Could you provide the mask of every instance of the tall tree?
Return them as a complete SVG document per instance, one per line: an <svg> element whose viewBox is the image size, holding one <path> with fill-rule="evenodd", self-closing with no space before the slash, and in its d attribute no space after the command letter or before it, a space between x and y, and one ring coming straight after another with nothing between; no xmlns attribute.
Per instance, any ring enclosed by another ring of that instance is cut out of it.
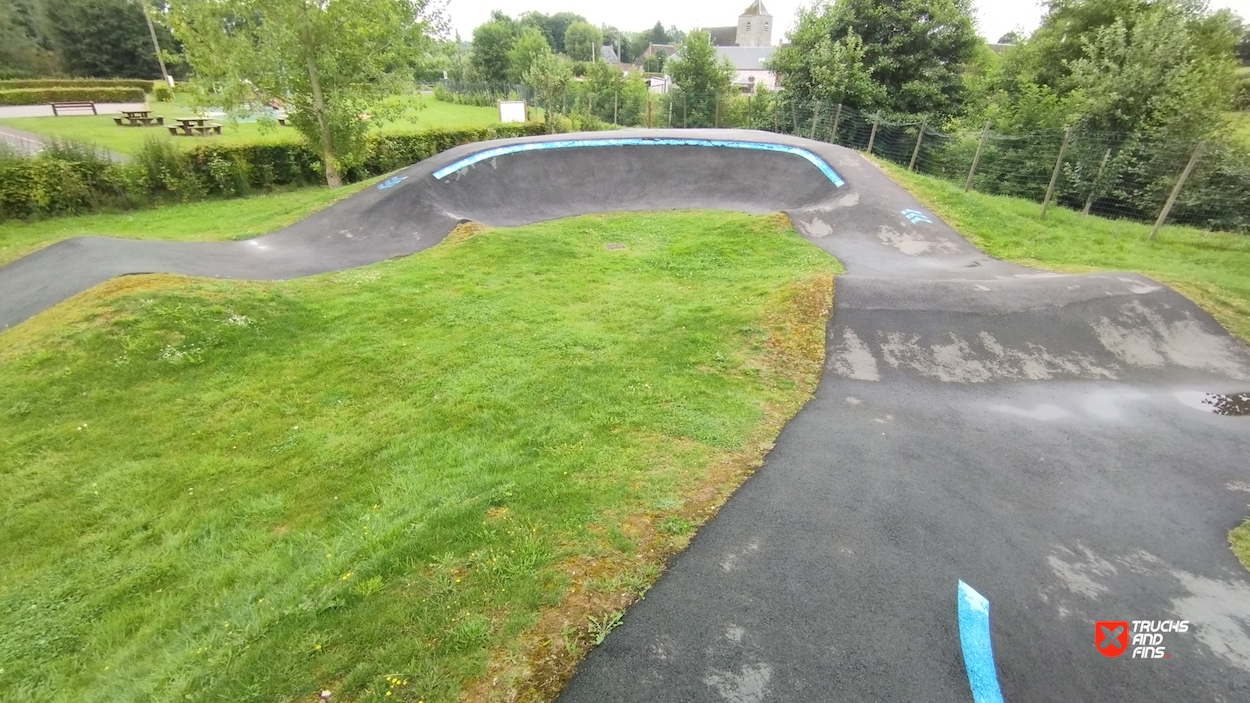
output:
<svg viewBox="0 0 1250 703"><path fill-rule="evenodd" d="M664 27L658 19L654 26L650 31L649 42L657 44L665 44L669 43L669 37Z"/></svg>
<svg viewBox="0 0 1250 703"><path fill-rule="evenodd" d="M495 83L503 83L508 80L510 63L508 54L512 48L516 38L509 23L498 20L493 20L474 28L472 44L473 49L470 62L478 78L486 82Z"/></svg>
<svg viewBox="0 0 1250 703"><path fill-rule="evenodd" d="M48 29L64 70L72 75L103 78L160 78L161 74L142 7L134 0L58 0L44 5ZM168 43L173 44L167 30L157 24Z"/></svg>
<svg viewBox="0 0 1250 703"><path fill-rule="evenodd" d="M568 26L564 38L564 44L565 54L575 61L597 61L601 59L602 34L598 28L586 22L574 22Z"/></svg>
<svg viewBox="0 0 1250 703"><path fill-rule="evenodd" d="M673 99L681 101L686 123L690 126L714 126L716 114L721 100L733 92L732 80L736 72L732 64L726 59L718 59L718 54L707 31L694 31L687 35L679 51L667 64L667 71L671 77L675 88Z"/></svg>
<svg viewBox="0 0 1250 703"><path fill-rule="evenodd" d="M508 79L514 83L521 83L525 75L535 60L542 56L552 53L550 48L545 38L537 28L528 25L523 30L508 53L509 69Z"/></svg>
<svg viewBox="0 0 1250 703"><path fill-rule="evenodd" d="M399 110L387 100L405 85L412 85L414 63L427 54L431 26L442 21L427 0L180 0L174 8L173 24L202 91L211 91L210 99L230 110L255 109L259 104L277 100L286 102L292 123L320 155L330 187L341 185L341 169L362 159L368 129Z"/></svg>
<svg viewBox="0 0 1250 703"><path fill-rule="evenodd" d="M1019 32L1013 30L1000 37L997 43L1000 44L1016 44L1023 40Z"/></svg>
<svg viewBox="0 0 1250 703"><path fill-rule="evenodd" d="M872 82L880 87L878 103L853 105L860 109L879 108L896 113L954 115L961 111L964 67L983 42L973 27L971 0L897 0L885 3L874 0L822 0L811 7L801 9L795 29L789 33L789 43L776 50L772 64L783 87L799 100L819 97L821 64L847 54L836 50L839 43L849 50L848 36L855 38L853 43L862 44L862 64Z"/></svg>
<svg viewBox="0 0 1250 703"><path fill-rule="evenodd" d="M20 6L0 2L0 78L20 77L33 77L53 74L57 69L57 62L54 54L41 46L35 33L22 16Z"/></svg>
<svg viewBox="0 0 1250 703"><path fill-rule="evenodd" d="M564 38L568 27L575 22L586 22L586 18L575 13L567 12L560 12L549 16L539 12L530 12L523 15L521 20L523 24L536 27L542 32L548 43L554 53L565 53Z"/></svg>

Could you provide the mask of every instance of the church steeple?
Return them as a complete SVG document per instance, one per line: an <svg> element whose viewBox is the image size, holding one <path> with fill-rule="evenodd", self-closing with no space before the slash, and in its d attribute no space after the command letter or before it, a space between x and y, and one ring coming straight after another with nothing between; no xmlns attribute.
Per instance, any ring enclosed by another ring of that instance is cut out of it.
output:
<svg viewBox="0 0 1250 703"><path fill-rule="evenodd" d="M772 17L760 0L755 0L743 13L739 18L736 40L737 46L754 47L771 46Z"/></svg>

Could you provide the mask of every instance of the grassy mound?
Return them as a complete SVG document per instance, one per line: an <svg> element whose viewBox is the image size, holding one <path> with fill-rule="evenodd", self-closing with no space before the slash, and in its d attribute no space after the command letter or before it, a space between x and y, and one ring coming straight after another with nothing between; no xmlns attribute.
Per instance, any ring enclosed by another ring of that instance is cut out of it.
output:
<svg viewBox="0 0 1250 703"><path fill-rule="evenodd" d="M347 272L283 283L237 283L133 276L97 288L0 335L0 569L0 699L36 701L150 700L285 701L328 687L339 700L450 701L483 673L518 691L556 690L582 651L613 626L620 611L654 580L664 561L759 462L779 429L814 389L821 367L835 262L794 234L785 218L701 212L579 218L511 230L462 230L426 253Z"/></svg>
<svg viewBox="0 0 1250 703"><path fill-rule="evenodd" d="M1098 270L1135 271L1173 287L1212 314L1231 332L1250 344L1250 236L1210 232L1184 227L1164 226L1155 242L1147 241L1151 226L1129 221L1087 217L1063 208L1052 208L1045 221L1039 219L1040 205L1031 201L972 192L965 194L961 186L947 181L911 173L890 163L876 162L891 177L984 252L999 259L1058 271L1085 272Z"/></svg>

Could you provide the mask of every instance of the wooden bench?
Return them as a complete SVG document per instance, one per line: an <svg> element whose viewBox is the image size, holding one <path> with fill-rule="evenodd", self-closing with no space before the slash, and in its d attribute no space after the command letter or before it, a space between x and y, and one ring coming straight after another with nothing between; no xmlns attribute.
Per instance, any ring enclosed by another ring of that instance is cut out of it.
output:
<svg viewBox="0 0 1250 703"><path fill-rule="evenodd" d="M191 125L183 124L176 126L166 126L172 136L198 136L221 135L221 125Z"/></svg>
<svg viewBox="0 0 1250 703"><path fill-rule="evenodd" d="M53 102L51 105L55 116L60 116L63 111L80 110L78 111L89 110L94 115L98 114L95 104L92 102Z"/></svg>

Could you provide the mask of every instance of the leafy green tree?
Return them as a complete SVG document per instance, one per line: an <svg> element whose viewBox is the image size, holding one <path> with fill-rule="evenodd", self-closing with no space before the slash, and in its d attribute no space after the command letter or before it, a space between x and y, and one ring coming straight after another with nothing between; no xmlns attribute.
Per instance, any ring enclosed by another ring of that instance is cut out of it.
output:
<svg viewBox="0 0 1250 703"><path fill-rule="evenodd" d="M536 57L522 78L522 83L535 90L537 100L545 109L546 121L554 127L554 118L561 105L567 89L574 78L569 60L547 52Z"/></svg>
<svg viewBox="0 0 1250 703"><path fill-rule="evenodd" d="M530 12L523 15L521 20L524 25L536 27L542 32L548 43L554 53L566 53L564 42L565 34L569 26L576 22L586 22L586 17L570 12L560 12L549 16L539 12Z"/></svg>
<svg viewBox="0 0 1250 703"><path fill-rule="evenodd" d="M644 72L653 73L662 73L666 62L666 56L663 51L656 51L644 59L643 66Z"/></svg>
<svg viewBox="0 0 1250 703"><path fill-rule="evenodd" d="M508 81L510 66L509 54L515 41L511 24L498 20L493 20L479 26L474 30L472 44L473 49L470 62L476 76L483 81L491 83L504 83Z"/></svg>
<svg viewBox="0 0 1250 703"><path fill-rule="evenodd" d="M287 107L292 123L321 156L328 186L341 185L341 169L355 165L364 155L368 128L399 112L389 97L412 83L414 64L427 54L430 26L442 19L425 0L183 0L174 7L173 24L205 98L232 111L255 109L261 102L282 101Z"/></svg>
<svg viewBox="0 0 1250 703"><path fill-rule="evenodd" d="M523 30L508 53L509 69L508 79L514 83L520 83L534 61L541 56L551 54L551 49L541 31L534 27L526 26Z"/></svg>
<svg viewBox="0 0 1250 703"><path fill-rule="evenodd" d="M896 113L942 115L958 115L962 108L964 67L984 42L974 31L971 0L897 0L885 3L874 0L822 0L811 7L800 10L798 22L788 36L790 41L775 52L772 64L783 87L795 98L806 100L819 97L821 80L859 62L880 90L869 91L875 103L854 102L867 98L851 94L846 102L859 109L879 108ZM858 77L849 84L860 83Z"/></svg>
<svg viewBox="0 0 1250 703"><path fill-rule="evenodd" d="M660 21L657 21L654 26L650 31L649 42L656 44L665 44L669 43L669 37L664 27Z"/></svg>
<svg viewBox="0 0 1250 703"><path fill-rule="evenodd" d="M809 16L805 19L803 13L813 11L801 8L799 23L792 36L795 45L804 46L803 52L784 47L776 52L771 65L779 76L784 76L784 87L793 97L844 104L862 110L871 110L887 103L886 88L874 80L865 65L866 50L863 41L853 30L847 29L844 35L836 39L829 35L826 25L832 17Z"/></svg>
<svg viewBox="0 0 1250 703"><path fill-rule="evenodd" d="M1238 54L1240 61L1243 66L1250 66L1250 28L1247 28L1238 46Z"/></svg>
<svg viewBox="0 0 1250 703"><path fill-rule="evenodd" d="M704 31L694 31L687 36L678 53L669 60L667 68L676 89L672 99L681 101L687 126L714 126L720 101L734 93L732 81L736 71L728 59L720 59L708 33Z"/></svg>
<svg viewBox="0 0 1250 703"><path fill-rule="evenodd" d="M602 34L598 28L585 21L573 23L569 25L564 37L564 53L575 61L601 61Z"/></svg>
<svg viewBox="0 0 1250 703"><path fill-rule="evenodd" d="M1000 44L1016 44L1022 41L1023 38L1019 32L1013 30L1000 37L997 43Z"/></svg>
<svg viewBox="0 0 1250 703"><path fill-rule="evenodd" d="M43 9L50 35L64 70L71 75L104 78L161 78L161 72L141 5L133 0L59 0L45 4ZM168 31L158 24L169 46L173 43Z"/></svg>
<svg viewBox="0 0 1250 703"><path fill-rule="evenodd" d="M58 67L55 54L41 46L32 27L28 26L19 6L0 2L0 78L15 77L31 77L49 75L56 72Z"/></svg>

